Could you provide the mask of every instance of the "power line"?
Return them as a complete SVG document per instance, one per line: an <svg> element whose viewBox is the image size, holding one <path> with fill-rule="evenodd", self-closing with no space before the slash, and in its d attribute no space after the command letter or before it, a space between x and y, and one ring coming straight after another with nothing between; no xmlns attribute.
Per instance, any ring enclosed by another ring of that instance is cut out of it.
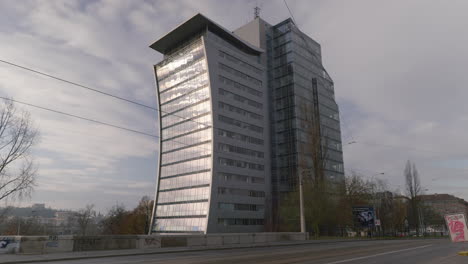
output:
<svg viewBox="0 0 468 264"><path fill-rule="evenodd" d="M118 96L93 88L74 82L58 77L30 68L13 63L8 61L2 60L0 58L0 62L19 68L44 76L63 82L82 88L104 95L112 97L119 100L125 101L129 103L136 104L136 105L157 111L159 109L134 101Z"/></svg>
<svg viewBox="0 0 468 264"><path fill-rule="evenodd" d="M286 0L283 0L288 10L289 14L290 14L292 19L294 23L295 25L296 23L296 27L297 26L296 22L292 13L288 5Z"/></svg>
<svg viewBox="0 0 468 264"><path fill-rule="evenodd" d="M123 127L104 122L93 119L88 118L72 114L49 108L44 107L20 101L5 97L0 96L0 98L6 100L14 102L20 104L25 105L36 108L64 115L87 121L92 122L111 127L123 130L130 132L136 133L155 138L159 138L158 136L143 132Z"/></svg>
<svg viewBox="0 0 468 264"><path fill-rule="evenodd" d="M0 62L5 64L25 70L50 78L88 90L94 92L120 100L129 103L133 104L162 113L174 116L183 119L181 120L191 121L209 128L209 125L202 123L197 121L192 118L188 118L180 116L179 115L163 111L154 107L141 103L122 97L97 89L75 82L67 80L63 78L59 77L46 73L24 66L8 61L0 59Z"/></svg>
<svg viewBox="0 0 468 264"><path fill-rule="evenodd" d="M142 135L160 139L161 137L140 131L127 128L100 121L93 119L76 115L53 109L24 102L5 97L1 96L0 95L0 99L2 99L14 102L20 104L51 112L83 120L99 124L123 130L129 132L140 134ZM192 147L197 148L202 150L206 150L211 152L225 155L229 155L233 157L245 159L249 157L242 156L231 152L222 152L209 148L205 148L201 146L197 145L189 144L178 141L172 139L169 141L188 147Z"/></svg>

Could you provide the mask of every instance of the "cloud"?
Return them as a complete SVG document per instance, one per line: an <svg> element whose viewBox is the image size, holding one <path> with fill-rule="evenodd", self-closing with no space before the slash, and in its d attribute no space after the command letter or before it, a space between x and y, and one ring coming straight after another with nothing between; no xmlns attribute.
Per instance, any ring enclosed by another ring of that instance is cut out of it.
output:
<svg viewBox="0 0 468 264"><path fill-rule="evenodd" d="M423 184L435 192L452 192L468 200L468 193L456 186L464 184L464 171L454 166L440 166L467 159L465 133L468 129L465 101L468 91L464 86L468 81L465 71L468 66L468 34L464 34L467 23L465 12L468 4L464 1L441 2L413 1L300 1L288 1L299 28L321 44L324 64L335 82L336 97L341 109L343 138L357 143L343 146L347 171L356 169L368 176L384 171L384 177L395 189L403 183L402 172L407 158L415 161L420 171ZM233 30L251 20L256 1L147 1L23 1L21 5L0 0L0 58L24 65L155 107L156 95L152 65L161 60L161 55L147 47L154 41L196 13L201 12L228 29ZM35 109L28 108L41 132L42 140L34 151L41 166L38 188L32 199L64 207L82 207L93 199L100 202L100 208L110 208L117 200L130 206L136 204L140 194L152 194L154 186L156 147L155 139ZM0 94L36 104L153 134L157 133L156 112L0 64ZM262 18L274 25L290 16L282 1L259 1ZM431 181L439 177L446 177L449 181Z"/></svg>

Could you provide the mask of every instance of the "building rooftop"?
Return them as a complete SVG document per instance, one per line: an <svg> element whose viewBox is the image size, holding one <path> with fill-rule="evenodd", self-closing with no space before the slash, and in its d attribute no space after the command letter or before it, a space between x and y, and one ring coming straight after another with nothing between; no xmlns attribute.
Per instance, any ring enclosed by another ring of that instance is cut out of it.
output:
<svg viewBox="0 0 468 264"><path fill-rule="evenodd" d="M265 51L264 50L256 47L239 38L231 32L203 15L199 13L194 16L183 23L153 43L150 47L159 52L165 54L172 49L178 44L207 28L211 31L222 37L247 52L253 54L259 54Z"/></svg>
<svg viewBox="0 0 468 264"><path fill-rule="evenodd" d="M459 198L449 194L431 194L429 195L421 195L421 200L426 201L442 201L451 200L460 202L468 205L468 202L467 202L461 198Z"/></svg>

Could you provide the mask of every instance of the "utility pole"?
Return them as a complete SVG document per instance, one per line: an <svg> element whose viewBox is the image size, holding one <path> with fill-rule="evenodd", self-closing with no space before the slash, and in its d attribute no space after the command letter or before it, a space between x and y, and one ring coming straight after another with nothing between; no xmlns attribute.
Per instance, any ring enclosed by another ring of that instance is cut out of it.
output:
<svg viewBox="0 0 468 264"><path fill-rule="evenodd" d="M18 225L17 232L17 236L20 236L20 231L21 219L22 218L18 217Z"/></svg>
<svg viewBox="0 0 468 264"><path fill-rule="evenodd" d="M304 209L303 190L303 173L305 173L305 170L304 170L300 173L299 174L299 192L300 198L300 217L301 233L305 233L306 231L305 220L304 213Z"/></svg>

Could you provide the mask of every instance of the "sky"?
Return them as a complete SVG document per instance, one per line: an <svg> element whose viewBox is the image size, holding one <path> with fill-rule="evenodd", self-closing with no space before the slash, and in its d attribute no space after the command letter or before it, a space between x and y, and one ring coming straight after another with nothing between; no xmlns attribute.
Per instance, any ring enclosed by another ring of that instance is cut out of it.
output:
<svg viewBox="0 0 468 264"><path fill-rule="evenodd" d="M335 93L340 109L345 166L346 174L354 172L366 177L385 180L390 189L403 191L403 171L407 159L416 163L425 193L449 193L468 200L468 139L468 110L465 106L468 90L464 88L468 81L468 22L466 1L394 0L340 0L310 1L288 0L288 4L299 28L321 44L324 65L335 82ZM152 66L161 60L161 54L149 48L150 44L195 14L199 12L232 31L253 19L253 7L258 4L261 8L260 16L271 24L276 24L291 16L282 1L240 1L214 0L180 1L142 0L22 1L0 0L0 60L9 61L144 104L156 107L156 89ZM30 113L42 137L32 153L38 166L37 186L29 199L14 201L14 205L25 206L35 203L45 203L49 207L78 209L94 203L97 209L104 212L116 204L123 204L129 209L134 208L143 195L153 196L155 187L157 146L155 138L125 131L25 106L17 105ZM155 111L121 101L4 64L0 62L0 95L26 102L148 133L157 135L157 115Z"/></svg>

